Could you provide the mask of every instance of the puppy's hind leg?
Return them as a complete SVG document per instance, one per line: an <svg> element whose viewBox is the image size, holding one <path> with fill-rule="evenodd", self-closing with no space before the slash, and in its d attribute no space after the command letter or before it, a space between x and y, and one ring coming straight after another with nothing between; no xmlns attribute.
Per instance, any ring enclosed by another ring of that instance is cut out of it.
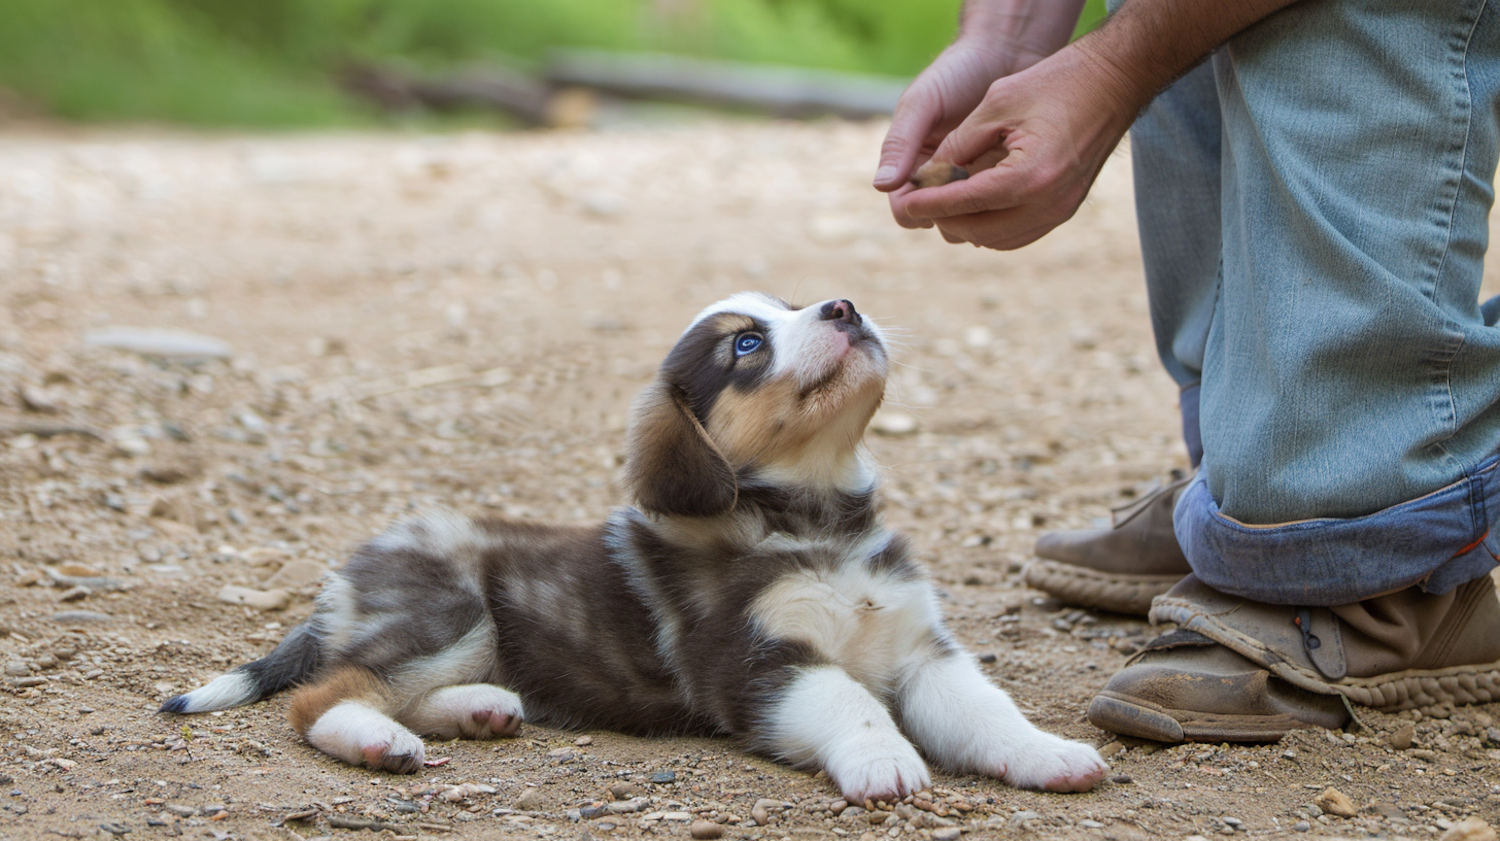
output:
<svg viewBox="0 0 1500 841"><path fill-rule="evenodd" d="M903 679L898 696L902 725L929 757L950 772L984 774L1021 788L1066 792L1088 791L1109 769L1092 747L1044 732L1028 722L1007 694L989 682L967 652L959 650L934 654L919 661Z"/></svg>
<svg viewBox="0 0 1500 841"><path fill-rule="evenodd" d="M441 687L427 694L411 712L401 716L401 721L417 732L441 738L487 739L512 736L518 732L524 715L521 700L515 693L493 684L468 684Z"/></svg>
<svg viewBox="0 0 1500 841"><path fill-rule="evenodd" d="M317 749L346 763L397 773L411 773L420 769L425 759L425 750L421 739L388 715L393 704L389 684L371 670L356 666L340 666L297 690L293 697L289 717L295 730Z"/></svg>

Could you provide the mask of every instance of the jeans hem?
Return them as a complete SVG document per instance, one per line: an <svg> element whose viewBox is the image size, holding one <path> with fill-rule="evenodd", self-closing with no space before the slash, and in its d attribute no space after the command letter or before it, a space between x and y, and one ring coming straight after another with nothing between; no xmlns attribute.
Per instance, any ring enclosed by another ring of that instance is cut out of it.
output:
<svg viewBox="0 0 1500 841"><path fill-rule="evenodd" d="M1175 531L1190 565L1202 581L1217 590L1261 602L1305 606L1335 606L1414 586L1438 595L1492 571L1500 564L1500 536L1491 532L1492 513L1500 515L1500 456L1491 456L1467 477L1424 496L1357 518L1321 518L1267 526L1247 526L1221 514L1208 489L1206 471L1201 471L1182 493L1175 512Z"/></svg>

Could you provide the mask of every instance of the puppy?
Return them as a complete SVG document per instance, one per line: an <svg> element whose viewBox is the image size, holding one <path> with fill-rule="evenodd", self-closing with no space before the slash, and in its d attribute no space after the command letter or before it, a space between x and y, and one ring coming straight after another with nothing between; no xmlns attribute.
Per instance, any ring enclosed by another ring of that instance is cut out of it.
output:
<svg viewBox="0 0 1500 841"><path fill-rule="evenodd" d="M882 397L889 359L880 329L842 298L800 309L765 295L743 293L705 309L686 330L634 406L623 478L635 506L618 509L602 526L565 527L432 513L402 523L361 547L346 566L328 577L313 614L270 654L164 703L165 713L197 713L247 704L294 685L291 724L314 747L345 762L406 774L423 766L423 736L481 739L512 735L524 718L557 727L653 734L724 734L798 767L825 770L849 801L894 800L930 784L925 757L946 772L986 774L1018 787L1086 791L1108 770L1093 748L1039 731L944 629L935 591L902 537L884 528L877 514L875 472L859 441Z"/></svg>

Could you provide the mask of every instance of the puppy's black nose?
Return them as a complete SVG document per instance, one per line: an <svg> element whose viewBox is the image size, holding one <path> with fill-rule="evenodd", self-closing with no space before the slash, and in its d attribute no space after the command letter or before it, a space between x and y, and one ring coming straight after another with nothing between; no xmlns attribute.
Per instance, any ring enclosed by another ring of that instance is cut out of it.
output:
<svg viewBox="0 0 1500 841"><path fill-rule="evenodd" d="M844 299L839 299L823 304L820 313L820 319L825 320L841 321L856 325L860 324L862 320L851 301Z"/></svg>

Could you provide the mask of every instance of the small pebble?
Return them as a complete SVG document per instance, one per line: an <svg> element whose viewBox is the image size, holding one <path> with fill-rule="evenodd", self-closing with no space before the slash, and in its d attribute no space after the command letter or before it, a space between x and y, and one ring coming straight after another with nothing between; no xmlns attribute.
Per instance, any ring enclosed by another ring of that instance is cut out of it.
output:
<svg viewBox="0 0 1500 841"><path fill-rule="evenodd" d="M690 836L695 839L717 839L723 836L724 830L722 826L712 821L701 819L697 819L690 824Z"/></svg>
<svg viewBox="0 0 1500 841"><path fill-rule="evenodd" d="M961 836L962 830L958 827L942 827L932 831L932 838L936 841L953 841Z"/></svg>
<svg viewBox="0 0 1500 841"><path fill-rule="evenodd" d="M1405 721L1393 732L1389 736L1389 745L1396 750L1409 750L1412 746L1415 734L1414 722Z"/></svg>
<svg viewBox="0 0 1500 841"><path fill-rule="evenodd" d="M609 786L608 790L614 800L627 800L633 797L641 795L644 791L638 784L631 782L620 782Z"/></svg>
<svg viewBox="0 0 1500 841"><path fill-rule="evenodd" d="M1497 841L1497 831L1484 820L1477 816L1471 816L1450 827L1441 837L1439 841Z"/></svg>
<svg viewBox="0 0 1500 841"><path fill-rule="evenodd" d="M329 570L325 564L307 560L292 560L282 565L280 569L266 580L265 585L266 590L289 589L296 589L318 583Z"/></svg>
<svg viewBox="0 0 1500 841"><path fill-rule="evenodd" d="M515 801L515 808L526 811L534 811L542 808L542 803L543 799L540 790L536 787L528 786Z"/></svg>
<svg viewBox="0 0 1500 841"><path fill-rule="evenodd" d="M290 597L286 590L274 590L264 591L233 585L227 585L220 590L217 596L219 601L231 604L244 605L260 611L278 611L286 607Z"/></svg>
<svg viewBox="0 0 1500 841"><path fill-rule="evenodd" d="M1334 788L1330 787L1314 798L1313 802L1323 813L1344 818L1354 817L1357 812L1353 803L1348 796Z"/></svg>
<svg viewBox="0 0 1500 841"><path fill-rule="evenodd" d="M59 612L48 617L51 622L58 624L72 626L109 623L114 621L114 617L106 613L88 610L73 610Z"/></svg>
<svg viewBox="0 0 1500 841"><path fill-rule="evenodd" d="M80 601L88 597L92 592L89 588L81 586L76 586L65 591L60 595L58 601L66 603Z"/></svg>
<svg viewBox="0 0 1500 841"><path fill-rule="evenodd" d="M882 409L875 414L870 423L870 429L879 434L889 436L902 436L911 434L918 431L920 424L917 418L909 413L887 409Z"/></svg>
<svg viewBox="0 0 1500 841"><path fill-rule="evenodd" d="M1091 819L1085 819L1078 822L1077 826L1088 829L1101 829L1105 827L1105 824Z"/></svg>
<svg viewBox="0 0 1500 841"><path fill-rule="evenodd" d="M669 784L676 781L676 775L674 771L667 770L656 772L650 775L649 781L654 784Z"/></svg>
<svg viewBox="0 0 1500 841"><path fill-rule="evenodd" d="M1309 822L1305 821L1299 821L1294 823L1292 827L1293 831L1304 833L1309 831L1311 827Z"/></svg>
<svg viewBox="0 0 1500 841"><path fill-rule="evenodd" d="M90 346L131 352L142 356L192 360L227 359L232 355L231 347L218 339L184 331L165 329L125 327L110 327L87 332L84 337L85 344Z"/></svg>
<svg viewBox="0 0 1500 841"><path fill-rule="evenodd" d="M584 735L575 740L574 744L581 747L591 745L593 740L590 736Z"/></svg>

